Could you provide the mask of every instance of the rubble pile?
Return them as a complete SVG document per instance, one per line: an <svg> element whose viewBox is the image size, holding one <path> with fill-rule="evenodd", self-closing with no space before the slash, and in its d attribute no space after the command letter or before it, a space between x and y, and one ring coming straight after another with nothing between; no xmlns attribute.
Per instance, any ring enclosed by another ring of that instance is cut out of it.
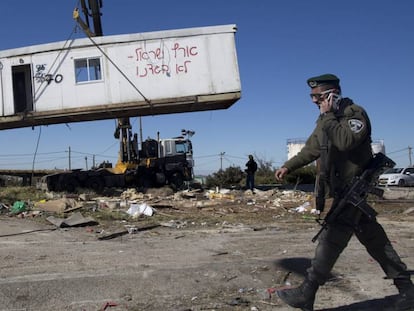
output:
<svg viewBox="0 0 414 311"><path fill-rule="evenodd" d="M312 196L308 193L300 191L274 189L266 191L255 190L255 192L249 191L225 189L203 190L197 189L174 192L169 187L149 189L145 192L140 192L135 189L128 189L115 196L97 196L93 193L70 194L48 193L47 198L34 202L16 201L12 207L1 203L0 212L17 217L39 217L44 215L49 220L53 219L52 223L63 225L65 221L58 221L55 216L64 216L60 219L66 219L75 213L78 225L82 214L87 213L89 217L84 217L86 223L91 223L93 215L100 212L111 213L121 213L127 219L135 220L156 215L172 215L164 213L167 209L169 213L178 212L196 213L201 211L210 212L215 212L216 214L235 213L242 209L247 209L251 212L267 210L271 211L310 212Z"/></svg>

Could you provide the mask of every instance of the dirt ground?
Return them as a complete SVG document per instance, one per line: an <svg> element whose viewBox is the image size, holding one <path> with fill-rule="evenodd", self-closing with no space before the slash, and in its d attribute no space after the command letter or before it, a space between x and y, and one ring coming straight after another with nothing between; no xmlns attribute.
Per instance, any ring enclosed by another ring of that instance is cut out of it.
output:
<svg viewBox="0 0 414 311"><path fill-rule="evenodd" d="M273 292L277 287L300 284L316 245L310 241L320 228L309 210L301 212L295 207L306 206L310 195L270 191L259 192L254 195L248 192L227 193L181 199L173 198L147 200L156 212L151 216L128 217L115 209L103 212L101 204L85 204L76 211L97 221L79 226L59 227L46 220L50 216L66 218L74 212L63 213L42 212L38 214L12 215L6 213L0 214L0 310L71 310L82 311L115 310L152 310L183 311L214 310L293 310L282 303ZM354 237L334 268L330 281L318 291L314 310L388 310L397 292L391 280L385 280L382 271ZM414 269L414 201L410 200L372 202L372 204L380 214L379 218L394 246L410 269ZM107 217L112 214L118 217Z"/></svg>

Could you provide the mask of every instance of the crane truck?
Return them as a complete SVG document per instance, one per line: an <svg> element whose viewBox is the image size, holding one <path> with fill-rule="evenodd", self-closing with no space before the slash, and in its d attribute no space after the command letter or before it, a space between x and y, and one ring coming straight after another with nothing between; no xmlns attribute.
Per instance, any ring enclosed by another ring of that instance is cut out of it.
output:
<svg viewBox="0 0 414 311"><path fill-rule="evenodd" d="M100 193L105 188L119 187L123 188L134 187L159 187L165 185L169 185L176 190L183 188L185 182L193 180L193 168L194 164L192 144L190 138L195 132L182 130L181 136L165 139L159 139L159 133L157 139L148 138L140 144L142 148L138 148L137 134L132 134L131 125L128 118L120 118L114 136L119 139L120 147L117 164L113 167L110 162L104 162L89 170L76 169L56 173L43 176L39 181L38 186L41 190L74 192L79 188L90 189Z"/></svg>

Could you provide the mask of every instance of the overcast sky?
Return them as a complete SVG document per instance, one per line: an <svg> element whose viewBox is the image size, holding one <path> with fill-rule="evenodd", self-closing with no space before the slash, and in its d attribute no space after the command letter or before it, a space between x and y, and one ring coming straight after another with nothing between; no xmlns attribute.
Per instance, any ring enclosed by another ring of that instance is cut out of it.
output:
<svg viewBox="0 0 414 311"><path fill-rule="evenodd" d="M229 24L237 24L236 43L243 97L229 109L223 110L142 117L143 137L156 137L157 130L163 138L179 135L182 128L194 130L196 134L192 137L196 163L195 174L210 173L232 165L244 167L249 153L272 163L274 167L280 166L287 158L287 139L307 138L314 126L319 112L310 99L306 79L322 73L334 73L340 77L344 96L350 97L358 104L366 108L371 118L374 140L383 140L387 153L400 166L409 165L409 148L414 146L413 130L414 102L411 96L414 83L414 1L410 0L349 0L345 1L309 0L247 0L171 1L103 0L102 23L104 35L111 35ZM0 168L32 168L36 148L35 168L68 168L68 148L72 149L72 167L84 168L92 165L92 154L97 162L107 160L116 163L119 142L114 139L115 120L106 120L0 131ZM0 50L66 40L76 26L71 13L78 4L78 0L1 1L0 6L2 17L0 24ZM132 119L135 132L139 132L139 121ZM79 30L74 37L86 37Z"/></svg>

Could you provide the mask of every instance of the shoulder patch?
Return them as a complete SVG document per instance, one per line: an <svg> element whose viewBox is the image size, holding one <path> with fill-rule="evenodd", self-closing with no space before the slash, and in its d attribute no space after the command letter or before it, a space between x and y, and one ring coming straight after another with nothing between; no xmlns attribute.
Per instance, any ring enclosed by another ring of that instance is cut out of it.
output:
<svg viewBox="0 0 414 311"><path fill-rule="evenodd" d="M364 123L357 119L351 119L347 121L352 132L357 133L361 132L361 131L364 127Z"/></svg>

